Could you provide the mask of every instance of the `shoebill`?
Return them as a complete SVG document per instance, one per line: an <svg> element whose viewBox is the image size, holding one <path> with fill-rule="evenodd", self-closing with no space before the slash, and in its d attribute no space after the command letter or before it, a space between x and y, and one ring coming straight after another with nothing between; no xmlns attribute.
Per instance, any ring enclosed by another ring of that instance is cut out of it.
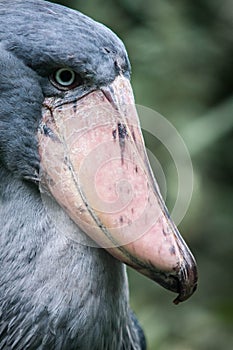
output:
<svg viewBox="0 0 233 350"><path fill-rule="evenodd" d="M45 349L56 350L141 350L146 348L143 332L129 304L126 264L165 288L178 294L175 303L186 300L194 292L197 282L197 276L195 260L168 214L148 161L136 111L130 81L130 63L123 43L112 31L79 12L41 0L1 0L0 7L0 218L0 349L23 350Z"/></svg>

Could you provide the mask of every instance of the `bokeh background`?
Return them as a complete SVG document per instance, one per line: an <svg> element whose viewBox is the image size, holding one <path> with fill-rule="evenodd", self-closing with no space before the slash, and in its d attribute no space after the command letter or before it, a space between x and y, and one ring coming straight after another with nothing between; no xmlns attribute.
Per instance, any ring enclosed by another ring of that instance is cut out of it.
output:
<svg viewBox="0 0 233 350"><path fill-rule="evenodd" d="M192 159L194 171L194 186L192 200L188 211L179 228L195 255L199 266L199 287L195 295L188 301L178 306L172 304L174 295L129 269L131 303L145 331L149 350L233 350L233 212L233 96L233 0L198 0L194 1L176 0L57 0L56 2L76 9L107 25L125 42L132 65L132 83L137 103L152 108L165 116L176 128L185 141ZM173 206L177 190L177 173L171 158L164 148L150 133L144 132L147 147L155 154L163 169L167 180L168 196L166 201L169 208Z"/></svg>

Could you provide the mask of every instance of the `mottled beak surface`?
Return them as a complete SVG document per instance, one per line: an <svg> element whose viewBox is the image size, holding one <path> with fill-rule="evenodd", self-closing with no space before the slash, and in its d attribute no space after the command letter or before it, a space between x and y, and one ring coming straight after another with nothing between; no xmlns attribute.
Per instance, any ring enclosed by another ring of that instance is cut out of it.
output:
<svg viewBox="0 0 233 350"><path fill-rule="evenodd" d="M191 296L196 289L197 279L196 263L190 251L169 216L149 164L143 140L129 80L119 75L111 85L103 87L89 93L77 100L67 103L61 103L53 98L47 98L44 102L41 125L38 134L41 163L41 181L51 194L77 225L100 246L108 250L113 256L172 291L178 293L175 303L185 300Z"/></svg>

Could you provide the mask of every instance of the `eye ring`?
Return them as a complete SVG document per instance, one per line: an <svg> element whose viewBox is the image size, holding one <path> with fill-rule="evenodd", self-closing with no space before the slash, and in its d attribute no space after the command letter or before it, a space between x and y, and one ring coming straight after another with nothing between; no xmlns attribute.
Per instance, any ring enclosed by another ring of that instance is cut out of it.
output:
<svg viewBox="0 0 233 350"><path fill-rule="evenodd" d="M61 90L66 91L76 87L77 86L81 84L81 78L75 71L68 67L58 68L50 77L50 80L53 85L57 88Z"/></svg>

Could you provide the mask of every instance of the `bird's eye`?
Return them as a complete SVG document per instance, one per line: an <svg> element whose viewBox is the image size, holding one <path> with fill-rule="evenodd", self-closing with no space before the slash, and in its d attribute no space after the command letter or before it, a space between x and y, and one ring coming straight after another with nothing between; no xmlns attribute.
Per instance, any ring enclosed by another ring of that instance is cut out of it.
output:
<svg viewBox="0 0 233 350"><path fill-rule="evenodd" d="M56 87L61 90L69 90L81 84L81 78L76 72L69 68L60 68L54 72L50 77L50 80L52 84Z"/></svg>

